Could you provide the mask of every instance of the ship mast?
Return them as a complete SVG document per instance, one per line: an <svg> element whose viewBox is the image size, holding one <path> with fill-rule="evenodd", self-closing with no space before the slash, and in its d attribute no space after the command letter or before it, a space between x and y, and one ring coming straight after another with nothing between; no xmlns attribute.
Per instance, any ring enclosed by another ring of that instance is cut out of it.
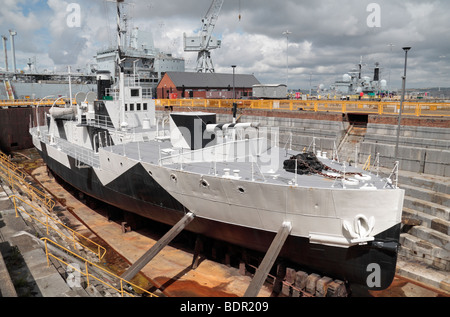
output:
<svg viewBox="0 0 450 317"><path fill-rule="evenodd" d="M122 130L126 130L128 126L125 115L125 81L124 70L122 64L123 61L122 56L122 34L125 32L122 28L122 19L121 6L124 2L124 0L106 0L116 3L116 9L117 31L117 44L116 67L117 73L119 74L118 79L116 77L116 81L118 85L119 93L120 121L120 125Z"/></svg>
<svg viewBox="0 0 450 317"><path fill-rule="evenodd" d="M121 114L121 127L124 131L128 125L125 119L125 92L124 73L122 65L122 56L121 52L122 38L121 10L120 5L125 0L117 0L117 21L118 51L117 55L118 59L117 65L119 69L119 97L120 106Z"/></svg>

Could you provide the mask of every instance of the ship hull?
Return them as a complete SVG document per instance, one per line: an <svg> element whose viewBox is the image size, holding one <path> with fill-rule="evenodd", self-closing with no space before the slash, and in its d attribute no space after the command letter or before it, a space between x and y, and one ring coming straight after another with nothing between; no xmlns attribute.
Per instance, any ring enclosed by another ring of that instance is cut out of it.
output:
<svg viewBox="0 0 450 317"><path fill-rule="evenodd" d="M146 218L172 226L180 220L188 210L155 181L144 169L140 163L110 183L105 185L99 180L93 168L89 167L78 168L74 158L68 157L68 161L62 163L48 155L47 144L40 142L38 149L42 157L50 170L63 180L80 191L90 196L123 210L137 214ZM280 257L299 265L306 270L346 281L350 284L357 284L372 290L383 290L390 286L394 278L397 259L397 249L389 249L375 248L371 244L354 246L345 248L316 244L312 244L309 239L290 235L280 253ZM191 232L260 252L265 253L269 248L275 236L275 233L198 217L185 229ZM397 244L400 232L400 223L374 236L376 241L390 241Z"/></svg>

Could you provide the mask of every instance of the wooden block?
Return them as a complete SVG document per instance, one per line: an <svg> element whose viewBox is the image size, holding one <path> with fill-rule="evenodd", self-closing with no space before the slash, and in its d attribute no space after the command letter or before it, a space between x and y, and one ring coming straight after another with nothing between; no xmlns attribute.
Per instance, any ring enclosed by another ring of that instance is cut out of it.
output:
<svg viewBox="0 0 450 317"><path fill-rule="evenodd" d="M321 277L317 274L313 273L314 274L309 275L307 279L306 286L306 292L307 292L312 295L315 295L316 291L316 286L318 281Z"/></svg>
<svg viewBox="0 0 450 317"><path fill-rule="evenodd" d="M296 271L295 270L291 268L287 268L286 271L286 276L285 278L287 283L292 284L292 286L295 282L296 275Z"/></svg>
<svg viewBox="0 0 450 317"><path fill-rule="evenodd" d="M336 280L328 284L328 288L327 292L326 297L347 297L348 295L346 287L344 282L337 280Z"/></svg>
<svg viewBox="0 0 450 317"><path fill-rule="evenodd" d="M317 282L316 289L316 296L319 297L326 297L328 286L333 280L332 278L327 277L323 277Z"/></svg>
<svg viewBox="0 0 450 317"><path fill-rule="evenodd" d="M306 289L306 284L308 276L308 274L307 273L302 271L298 271L296 274L296 278L295 281L294 286L300 290L303 291Z"/></svg>

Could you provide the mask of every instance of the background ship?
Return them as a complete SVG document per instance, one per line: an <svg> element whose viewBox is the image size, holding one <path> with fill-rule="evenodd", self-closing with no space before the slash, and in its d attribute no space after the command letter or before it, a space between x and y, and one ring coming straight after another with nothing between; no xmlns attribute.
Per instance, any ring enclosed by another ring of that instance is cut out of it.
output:
<svg viewBox="0 0 450 317"><path fill-rule="evenodd" d="M144 88L152 90L154 96L156 96L156 87L166 72L174 71L179 72L185 72L185 59L177 58L170 53L164 53L154 46L153 35L149 32L143 31L136 27L130 30L127 15L123 14L120 17L121 42L121 54L123 71L127 74L138 74L140 83ZM8 55L5 36L3 36L3 43L5 59L5 70L0 72L0 100L40 99L49 96L59 97L69 95L69 72L38 72L36 68L36 61L29 60L27 70L20 71L16 70L16 62L13 41L17 33L13 32L10 39L13 69L8 68ZM119 76L116 66L117 46L101 49L95 57L96 61L85 70L79 69L72 70L71 74L72 89L73 93L82 92L97 92L97 71L109 71L113 80Z"/></svg>
<svg viewBox="0 0 450 317"><path fill-rule="evenodd" d="M351 95L355 95L360 96L360 94L367 95L371 97L380 96L384 96L389 94L388 87L388 83L385 79L381 79L381 75L379 63L376 63L373 74L373 78L367 76L363 76L362 72L363 66L362 57L358 67L359 68L353 70L342 76L342 80L337 81L329 88L337 95L341 95L345 97Z"/></svg>

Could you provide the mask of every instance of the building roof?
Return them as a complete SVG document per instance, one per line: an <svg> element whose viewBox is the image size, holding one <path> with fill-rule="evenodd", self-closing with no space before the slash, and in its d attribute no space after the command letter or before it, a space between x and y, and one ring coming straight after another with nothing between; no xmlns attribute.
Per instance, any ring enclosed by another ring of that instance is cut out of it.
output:
<svg viewBox="0 0 450 317"><path fill-rule="evenodd" d="M187 88L224 88L233 87L233 74L204 73L182 72L167 72L165 76L169 76L172 81L176 87L180 87L184 86ZM254 85L261 83L256 79L254 75L250 75L234 74L234 81L235 87L241 88L242 87L250 88Z"/></svg>

